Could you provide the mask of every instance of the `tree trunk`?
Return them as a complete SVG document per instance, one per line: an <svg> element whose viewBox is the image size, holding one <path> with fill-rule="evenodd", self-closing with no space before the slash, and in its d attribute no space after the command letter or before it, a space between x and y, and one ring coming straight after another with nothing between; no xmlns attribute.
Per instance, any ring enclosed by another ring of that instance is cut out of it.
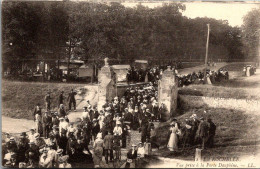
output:
<svg viewBox="0 0 260 169"><path fill-rule="evenodd" d="M71 48L71 38L69 41L69 52L68 57L67 70L67 82L69 79L69 75L70 74L69 70L70 72L69 68L70 62Z"/></svg>

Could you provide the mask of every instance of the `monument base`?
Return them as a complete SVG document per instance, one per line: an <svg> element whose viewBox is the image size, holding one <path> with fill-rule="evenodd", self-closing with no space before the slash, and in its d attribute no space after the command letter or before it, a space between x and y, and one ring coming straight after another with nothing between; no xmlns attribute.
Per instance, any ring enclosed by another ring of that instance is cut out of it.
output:
<svg viewBox="0 0 260 169"><path fill-rule="evenodd" d="M204 161L203 160L203 156L204 150L199 148L196 148L195 157L195 161L200 162Z"/></svg>

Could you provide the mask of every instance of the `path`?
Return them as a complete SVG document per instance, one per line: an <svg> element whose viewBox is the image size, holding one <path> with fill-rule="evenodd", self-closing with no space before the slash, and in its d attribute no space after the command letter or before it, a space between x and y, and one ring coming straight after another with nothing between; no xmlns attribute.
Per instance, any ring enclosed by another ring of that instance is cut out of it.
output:
<svg viewBox="0 0 260 169"><path fill-rule="evenodd" d="M86 105L86 101L89 100L91 104L95 104L97 101L97 90L98 86L96 85L92 85L90 86L84 86L86 87L76 89L76 90L78 93L78 95L76 95L77 105L77 112L71 112L68 116L70 120L70 121L74 122L79 116L80 118L83 111L83 107ZM29 131L31 128L35 127L35 124L33 120L21 119L16 119L4 116L2 116L2 132L14 133L13 134Z"/></svg>
<svg viewBox="0 0 260 169"><path fill-rule="evenodd" d="M80 88L76 89L78 93L76 97L77 103L77 112L70 112L69 117L70 121L75 121L79 116L80 118L87 100L89 100L92 105L96 104L98 100L98 97L97 92L98 86L96 85L87 85L82 88ZM4 132L15 133L19 133L23 131L27 131L34 126L35 126L33 120L19 119L15 119L4 116L2 116L2 131ZM186 74L191 73L194 71L198 71L203 69L205 65L201 65L195 67L182 69L178 71L181 74ZM209 69L213 70L217 70L222 67L228 64L226 63L217 63L217 67L212 67Z"/></svg>

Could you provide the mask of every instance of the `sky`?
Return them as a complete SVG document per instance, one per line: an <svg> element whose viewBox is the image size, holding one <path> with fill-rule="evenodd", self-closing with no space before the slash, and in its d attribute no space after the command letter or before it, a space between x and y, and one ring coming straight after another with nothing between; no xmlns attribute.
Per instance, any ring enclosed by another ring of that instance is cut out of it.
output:
<svg viewBox="0 0 260 169"><path fill-rule="evenodd" d="M213 18L217 19L228 20L229 24L232 26L241 26L243 23L243 16L244 16L250 11L254 8L257 8L260 4L260 3L246 3L240 2L234 3L223 3L217 2L219 3L209 2L186 2L182 4L186 4L186 9L183 13L183 15L189 17L189 18L204 17ZM142 5L147 6L151 8L155 7L160 6L163 4L161 3L142 3ZM133 7L137 5L137 3L124 3L122 4L129 7Z"/></svg>
<svg viewBox="0 0 260 169"><path fill-rule="evenodd" d="M206 17L218 19L227 20L231 26L241 26L243 23L243 16L244 16L250 11L254 8L257 8L260 4L252 3L216 3L204 2L202 3L198 2L195 2L191 3L184 3L186 6L186 11L183 12L183 15L188 17L191 18L202 17Z"/></svg>

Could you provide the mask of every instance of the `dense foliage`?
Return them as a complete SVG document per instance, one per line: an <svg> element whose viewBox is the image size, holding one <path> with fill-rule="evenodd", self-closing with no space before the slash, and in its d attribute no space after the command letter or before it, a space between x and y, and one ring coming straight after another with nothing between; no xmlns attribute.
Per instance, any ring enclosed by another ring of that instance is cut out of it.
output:
<svg viewBox="0 0 260 169"><path fill-rule="evenodd" d="M260 48L260 7L258 7L249 12L244 18L244 24L242 25L243 35L243 43L245 44L244 53L247 53L247 56L250 58L255 58L260 55L259 46Z"/></svg>
<svg viewBox="0 0 260 169"><path fill-rule="evenodd" d="M103 62L103 57L110 57L110 62L125 63L135 59L146 59L159 61L151 63L168 62L171 60L203 60L205 56L205 49L207 32L207 28L206 24L209 23L211 28L210 35L209 54L209 58L213 60L222 59L240 59L245 57L241 51L242 47L241 32L240 28L229 26L227 21L211 19L212 18L198 18L192 19L182 16L182 10L185 10L185 6L178 3L174 3L151 9L140 5L134 8L127 8L118 3L113 3L109 5L83 2L9 2L5 1L2 3L3 47L3 62L7 65L11 65L15 68L21 67L23 61L31 61L33 66L38 59L45 59L45 61L53 63L56 60L67 58L79 58L89 61Z"/></svg>

